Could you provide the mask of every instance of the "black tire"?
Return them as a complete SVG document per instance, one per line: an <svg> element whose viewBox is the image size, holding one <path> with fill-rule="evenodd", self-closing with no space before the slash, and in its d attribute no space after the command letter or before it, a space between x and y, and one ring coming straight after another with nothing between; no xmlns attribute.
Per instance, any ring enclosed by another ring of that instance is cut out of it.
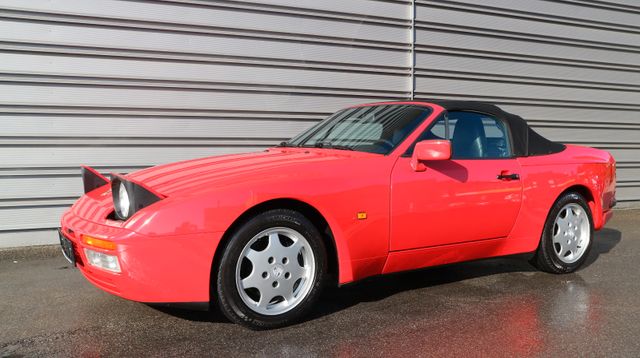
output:
<svg viewBox="0 0 640 358"><path fill-rule="evenodd" d="M298 212L287 209L275 209L260 214L252 218L239 227L231 236L218 265L215 285L218 305L225 316L234 322L254 330L272 329L289 325L297 322L307 314L319 297L325 280L327 264L327 254L323 239L317 228L304 216ZM265 230L276 227L283 227L295 230L305 238L311 248L315 262L315 275L306 296L290 310L281 314L273 315L267 315L256 312L245 303L241 297L236 282L236 266L245 247L254 237Z"/></svg>
<svg viewBox="0 0 640 358"><path fill-rule="evenodd" d="M535 255L530 262L541 271L557 274L562 274L574 272L577 269L586 261L592 247L594 238L594 233L592 213L583 196L574 192L570 192L563 195L555 202L550 211L546 220L540 243ZM554 248L553 236L555 221L562 209L569 204L576 204L580 206L587 215L589 223L589 242L581 257L577 261L570 263L563 262L558 256Z"/></svg>

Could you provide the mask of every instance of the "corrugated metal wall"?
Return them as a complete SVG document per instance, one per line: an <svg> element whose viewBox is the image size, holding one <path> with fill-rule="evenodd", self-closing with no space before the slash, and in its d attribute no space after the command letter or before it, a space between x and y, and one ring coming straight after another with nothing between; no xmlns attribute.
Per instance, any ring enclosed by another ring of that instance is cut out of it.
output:
<svg viewBox="0 0 640 358"><path fill-rule="evenodd" d="M640 201L640 127L638 112L640 105L640 7L632 1L613 3L602 2L486 0L480 5L455 1L419 1L414 5L411 1L313 0L212 1L200 0L146 1L90 0L0 0L0 247L52 243L59 216L81 192L78 164L89 164L104 172L126 172L150 165L213 154L257 150L286 139L340 107L360 102L411 98L415 85L415 97L477 98L494 101L527 118L552 139L598 146L612 151L619 161L619 199Z"/></svg>
<svg viewBox="0 0 640 358"><path fill-rule="evenodd" d="M0 25L0 97L2 133L0 152L0 246L48 243L56 238L49 229L56 227L61 214L82 191L77 166L84 162L104 172L125 172L154 164L221 153L258 150L288 138L340 107L355 103L390 98L400 99L409 97L410 8L403 2L343 1L227 1L1 0Z"/></svg>
<svg viewBox="0 0 640 358"><path fill-rule="evenodd" d="M486 100L500 105L506 110L521 115L542 134L556 141L592 146L610 151L618 161L618 197L621 206L638 206L640 199L640 3L636 0L621 1L569 0L546 1L532 0L435 1L418 0L416 8L416 53L415 76L416 97L437 97Z"/></svg>

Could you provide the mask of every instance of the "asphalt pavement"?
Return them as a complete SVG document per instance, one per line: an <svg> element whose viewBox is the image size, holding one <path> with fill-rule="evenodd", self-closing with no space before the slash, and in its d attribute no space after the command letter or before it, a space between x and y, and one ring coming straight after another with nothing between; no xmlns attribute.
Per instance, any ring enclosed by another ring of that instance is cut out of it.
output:
<svg viewBox="0 0 640 358"><path fill-rule="evenodd" d="M314 357L427 356L501 357L524 356L640 356L640 210L616 211L614 219L596 235L595 245L585 267L573 274L557 275L538 272L520 257L485 260L375 278L341 288L328 290L310 318L302 323L278 330L255 332L230 323L215 313L153 307L112 296L92 286L76 269L72 269L62 257L39 259L11 259L4 255L0 264L0 356L30 357L35 356L216 356Z"/></svg>

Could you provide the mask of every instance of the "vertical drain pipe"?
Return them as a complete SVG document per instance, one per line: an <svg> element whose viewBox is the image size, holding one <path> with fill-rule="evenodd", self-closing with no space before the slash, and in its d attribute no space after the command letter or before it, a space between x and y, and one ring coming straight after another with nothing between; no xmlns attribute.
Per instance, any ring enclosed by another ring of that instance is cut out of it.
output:
<svg viewBox="0 0 640 358"><path fill-rule="evenodd" d="M416 33L415 27L416 9L416 0L411 0L410 9L410 100L415 100L415 83L416 85L415 77L415 73L416 57L415 53Z"/></svg>

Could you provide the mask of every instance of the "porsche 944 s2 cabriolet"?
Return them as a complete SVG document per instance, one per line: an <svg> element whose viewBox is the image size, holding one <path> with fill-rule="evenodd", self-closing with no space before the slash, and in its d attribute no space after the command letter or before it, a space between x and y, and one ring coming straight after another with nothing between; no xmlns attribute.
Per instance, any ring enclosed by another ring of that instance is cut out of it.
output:
<svg viewBox="0 0 640 358"><path fill-rule="evenodd" d="M583 264L594 241L594 230L600 229L611 216L615 200L615 160L607 151L552 142L533 131L523 119L489 104L470 102L410 102L369 103L343 109L292 139L262 152L209 157L153 167L125 175L111 174L109 179L89 167L82 167L85 194L62 217L59 235L64 254L97 287L124 298L147 303L213 303L231 320L257 330L295 323L316 304L323 285L349 283L370 276L491 257L532 252L531 264L550 273L571 273Z"/></svg>

